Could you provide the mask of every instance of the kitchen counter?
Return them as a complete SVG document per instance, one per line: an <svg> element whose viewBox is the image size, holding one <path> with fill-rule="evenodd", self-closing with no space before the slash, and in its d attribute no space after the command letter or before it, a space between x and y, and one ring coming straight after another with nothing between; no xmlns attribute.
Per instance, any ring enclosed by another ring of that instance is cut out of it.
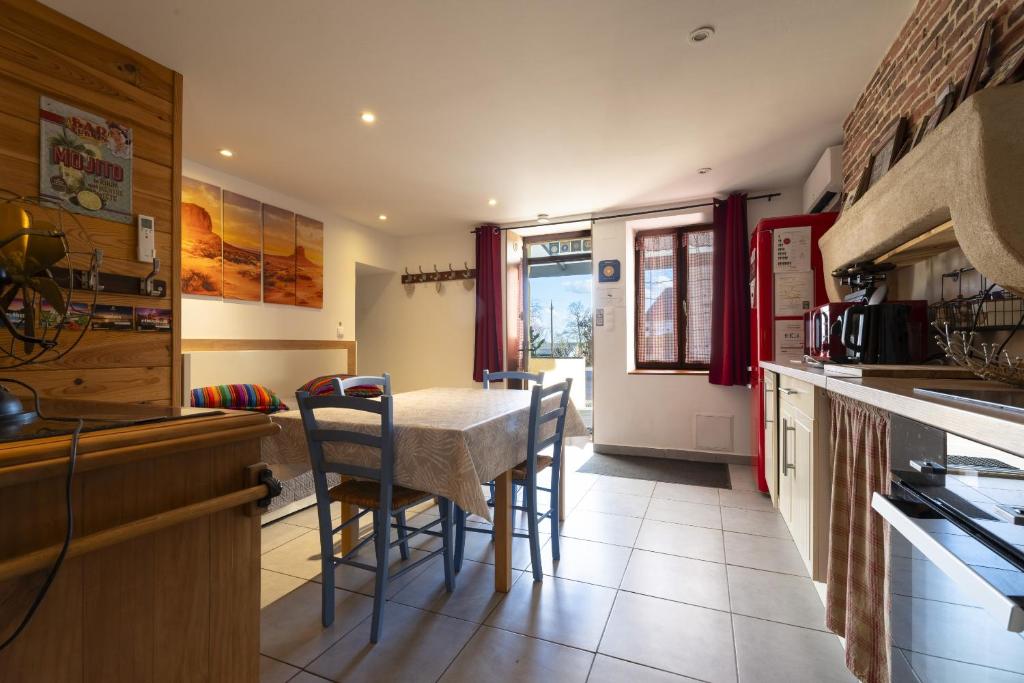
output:
<svg viewBox="0 0 1024 683"><path fill-rule="evenodd" d="M802 364L761 361L761 367L778 373L796 378L827 390L936 427L963 437L1024 457L1024 414L972 405L964 402L921 394L914 391L915 386L933 389L975 389L992 388L993 384L982 380L965 379L907 378L857 378L826 375L823 369Z"/></svg>

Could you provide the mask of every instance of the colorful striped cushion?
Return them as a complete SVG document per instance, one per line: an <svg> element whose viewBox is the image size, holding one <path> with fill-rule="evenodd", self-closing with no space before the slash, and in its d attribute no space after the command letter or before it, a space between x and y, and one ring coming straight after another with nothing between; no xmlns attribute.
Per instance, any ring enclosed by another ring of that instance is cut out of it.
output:
<svg viewBox="0 0 1024 683"><path fill-rule="evenodd" d="M345 379L354 375L338 374L318 377L311 380L298 389L295 393L306 392L313 396L333 395L334 391L331 381L335 378ZM358 397L371 398L379 397L383 392L382 387L374 385L364 385L348 388L345 395Z"/></svg>
<svg viewBox="0 0 1024 683"><path fill-rule="evenodd" d="M269 414L289 409L271 390L261 385L255 384L231 384L196 388L191 390L191 405L195 407L218 408L255 411Z"/></svg>

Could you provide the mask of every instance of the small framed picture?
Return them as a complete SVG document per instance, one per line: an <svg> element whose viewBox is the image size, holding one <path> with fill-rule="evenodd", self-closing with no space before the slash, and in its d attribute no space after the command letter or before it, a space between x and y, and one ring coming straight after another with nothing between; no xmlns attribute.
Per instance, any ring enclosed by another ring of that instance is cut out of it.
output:
<svg viewBox="0 0 1024 683"><path fill-rule="evenodd" d="M983 25L977 35L973 57L959 93L957 104L961 103L971 96L977 89L983 75L988 67L992 41L992 21L988 20Z"/></svg>
<svg viewBox="0 0 1024 683"><path fill-rule="evenodd" d="M874 149L871 156L869 182L868 187L872 186L892 168L898 160L906 138L907 122L906 118L901 116L888 127L881 137L881 141Z"/></svg>
<svg viewBox="0 0 1024 683"><path fill-rule="evenodd" d="M592 240L590 239L584 239L583 242L583 250L586 251L591 251L592 249Z"/></svg>
<svg viewBox="0 0 1024 683"><path fill-rule="evenodd" d="M995 87L1001 85L1015 82L1024 76L1024 69L1021 68L1024 63L1024 43L1020 43L1008 52L1008 56L1001 61L987 82L985 87Z"/></svg>
<svg viewBox="0 0 1024 683"><path fill-rule="evenodd" d="M570 245L569 241L564 241L560 243L560 253L568 253L570 250Z"/></svg>
<svg viewBox="0 0 1024 683"><path fill-rule="evenodd" d="M578 252L582 251L582 240L572 240L570 244L570 252Z"/></svg>
<svg viewBox="0 0 1024 683"><path fill-rule="evenodd" d="M547 246L547 250L549 255L554 255L559 253L559 244L556 240L555 242L550 242Z"/></svg>

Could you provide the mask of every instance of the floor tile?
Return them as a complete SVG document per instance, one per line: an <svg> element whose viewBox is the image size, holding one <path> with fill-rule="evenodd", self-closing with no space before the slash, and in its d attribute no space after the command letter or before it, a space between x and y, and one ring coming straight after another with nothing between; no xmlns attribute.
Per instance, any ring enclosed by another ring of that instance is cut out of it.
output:
<svg viewBox="0 0 1024 683"><path fill-rule="evenodd" d="M274 549L308 532L308 528L291 524L281 521L277 521L261 527L261 554Z"/></svg>
<svg viewBox="0 0 1024 683"><path fill-rule="evenodd" d="M629 517L577 509L570 514L562 525L562 537L566 536L580 539L625 546L632 546L635 540L642 522L639 518Z"/></svg>
<svg viewBox="0 0 1024 683"><path fill-rule="evenodd" d="M645 519L635 543L636 548L651 551L717 562L726 562L722 534L720 530Z"/></svg>
<svg viewBox="0 0 1024 683"><path fill-rule="evenodd" d="M294 677L300 670L300 669L271 658L264 655L260 655L260 683L285 683Z"/></svg>
<svg viewBox="0 0 1024 683"><path fill-rule="evenodd" d="M599 648L601 653L660 669L714 683L732 683L737 680L730 614L723 612L621 591L618 595Z"/></svg>
<svg viewBox="0 0 1024 683"><path fill-rule="evenodd" d="M730 464L729 469L730 473L731 489L736 490L743 490L754 491L758 490L756 481L754 480L753 467L749 465L736 465Z"/></svg>
<svg viewBox="0 0 1024 683"><path fill-rule="evenodd" d="M608 476L600 476L593 486L594 489L618 493L634 495L638 495L650 497L654 490L656 482L647 480Z"/></svg>
<svg viewBox="0 0 1024 683"><path fill-rule="evenodd" d="M725 547L725 561L729 564L808 577L807 567L792 540L787 538L774 538L726 531L724 535Z"/></svg>
<svg viewBox="0 0 1024 683"><path fill-rule="evenodd" d="M330 627L324 628L321 621L321 585L309 582L261 611L261 652L277 659L303 668L368 616L372 609L372 598L340 590L335 590L335 620Z"/></svg>
<svg viewBox="0 0 1024 683"><path fill-rule="evenodd" d="M464 559L494 565L494 545L489 534L478 533L467 531L465 540ZM529 544L529 539L514 537L512 541L512 552L511 565L513 569L520 570L528 568L531 564ZM550 536L542 531L539 536L542 554L546 563L550 563L550 554L546 547ZM440 547L440 539L431 539L427 541L419 541L422 549L436 548ZM416 540L412 543L415 547Z"/></svg>
<svg viewBox="0 0 1024 683"><path fill-rule="evenodd" d="M318 529L319 525L317 509L315 505L311 506L287 516L279 520L292 525L302 526L311 529ZM340 504L332 504L331 509L332 520L336 523L340 521L341 509Z"/></svg>
<svg viewBox="0 0 1024 683"><path fill-rule="evenodd" d="M625 682L634 683L683 683L696 680L599 654L597 654L593 663L587 683L621 683Z"/></svg>
<svg viewBox="0 0 1024 683"><path fill-rule="evenodd" d="M262 555L261 560L261 567L307 580L321 574L319 532L310 530L296 538ZM335 551L340 553L340 545L336 545Z"/></svg>
<svg viewBox="0 0 1024 683"><path fill-rule="evenodd" d="M765 511L774 511L770 496L756 491L734 490L723 490L719 491L720 505L726 507Z"/></svg>
<svg viewBox="0 0 1024 683"><path fill-rule="evenodd" d="M635 517L643 517L651 498L644 496L616 493L609 491L597 489L591 489L579 502L577 507L581 509Z"/></svg>
<svg viewBox="0 0 1024 683"><path fill-rule="evenodd" d="M306 583L306 580L263 569L261 569L261 608L273 603L299 587Z"/></svg>
<svg viewBox="0 0 1024 683"><path fill-rule="evenodd" d="M456 578L455 590L450 594L445 590L443 566L439 563L425 571L394 596L393 600L406 605L478 623L482 623L505 595L494 591L494 566L466 560ZM517 580L523 572L513 571L513 583Z"/></svg>
<svg viewBox="0 0 1024 683"><path fill-rule="evenodd" d="M720 490L716 488L684 484L657 482L653 494L653 498L715 505L719 504Z"/></svg>
<svg viewBox="0 0 1024 683"><path fill-rule="evenodd" d="M527 576L523 576L494 610L486 624L519 633L591 651L596 649L616 593L614 589L553 577L545 577L542 582L534 582Z"/></svg>
<svg viewBox="0 0 1024 683"><path fill-rule="evenodd" d="M302 671L294 678L290 679L289 683L324 683L329 681L331 679L326 679L315 675L307 671Z"/></svg>
<svg viewBox="0 0 1024 683"><path fill-rule="evenodd" d="M729 611L729 584L724 564L639 550L634 550L620 587L624 590L725 611Z"/></svg>
<svg viewBox="0 0 1024 683"><path fill-rule="evenodd" d="M820 630L826 630L824 606L810 578L733 566L728 568L728 579L731 608L734 613Z"/></svg>
<svg viewBox="0 0 1024 683"><path fill-rule="evenodd" d="M542 567L544 573L555 576L614 588L618 587L624 573L632 551L629 547L619 546L568 537L560 537L560 561L556 564L550 560L550 552L545 555ZM550 550L550 543L544 551Z"/></svg>
<svg viewBox="0 0 1024 683"><path fill-rule="evenodd" d="M438 679L478 628L476 624L412 608L390 601L386 607L380 640L376 645L369 642L371 619L366 619L306 668L312 673L334 680L349 683L377 683L381 681L432 682Z"/></svg>
<svg viewBox="0 0 1024 683"><path fill-rule="evenodd" d="M482 681L554 681L570 683L582 683L586 681L593 654L580 650L498 629L482 627L455 660L441 679L441 683L478 683Z"/></svg>
<svg viewBox="0 0 1024 683"><path fill-rule="evenodd" d="M734 624L740 683L792 683L796 681L814 681L818 683L855 683L856 679L846 670L843 649L838 638L832 634L808 629L785 625L739 615L734 615Z"/></svg>
<svg viewBox="0 0 1024 683"><path fill-rule="evenodd" d="M722 518L719 506L671 500L653 499L646 513L646 519L717 529L722 529Z"/></svg>
<svg viewBox="0 0 1024 683"><path fill-rule="evenodd" d="M769 512L723 507L721 511L722 517L722 528L727 531L731 531L778 538L791 539L788 529L781 515L776 512Z"/></svg>

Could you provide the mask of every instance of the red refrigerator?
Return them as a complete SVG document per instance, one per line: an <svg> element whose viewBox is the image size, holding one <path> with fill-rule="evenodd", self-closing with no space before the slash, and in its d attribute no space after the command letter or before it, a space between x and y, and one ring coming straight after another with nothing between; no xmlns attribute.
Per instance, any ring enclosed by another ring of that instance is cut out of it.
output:
<svg viewBox="0 0 1024 683"><path fill-rule="evenodd" d="M763 370L759 367L762 360L785 362L803 357L805 328L802 315L813 307L827 302L822 261L818 241L833 224L838 216L835 212L764 219L758 222L751 239L750 267L752 383L752 451L755 455L755 474L760 490L766 492L764 439L761 438L764 415Z"/></svg>

